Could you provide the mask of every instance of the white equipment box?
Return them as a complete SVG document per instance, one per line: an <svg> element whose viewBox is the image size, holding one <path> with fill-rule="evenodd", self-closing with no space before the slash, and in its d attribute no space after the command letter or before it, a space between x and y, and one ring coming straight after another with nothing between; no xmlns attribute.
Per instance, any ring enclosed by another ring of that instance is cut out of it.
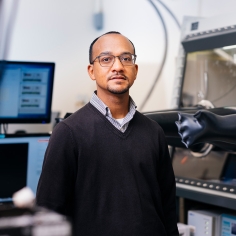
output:
<svg viewBox="0 0 236 236"><path fill-rule="evenodd" d="M219 213L207 211L199 210L190 210L192 211L188 211L188 225L190 225L195 226L196 230L195 231L195 236L220 236L221 228L221 214Z"/></svg>

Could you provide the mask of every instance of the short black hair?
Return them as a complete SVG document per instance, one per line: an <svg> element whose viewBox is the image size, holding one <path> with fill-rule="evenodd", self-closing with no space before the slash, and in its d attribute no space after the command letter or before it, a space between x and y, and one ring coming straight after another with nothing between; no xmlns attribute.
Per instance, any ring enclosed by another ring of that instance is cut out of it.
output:
<svg viewBox="0 0 236 236"><path fill-rule="evenodd" d="M96 38L91 44L89 48L89 61L91 65L93 60L92 57L93 46L98 39L103 36L109 34L120 34L121 36L121 33L116 31L110 31ZM134 55L135 53L135 49L134 45L131 40L128 39L131 43L134 49Z"/></svg>

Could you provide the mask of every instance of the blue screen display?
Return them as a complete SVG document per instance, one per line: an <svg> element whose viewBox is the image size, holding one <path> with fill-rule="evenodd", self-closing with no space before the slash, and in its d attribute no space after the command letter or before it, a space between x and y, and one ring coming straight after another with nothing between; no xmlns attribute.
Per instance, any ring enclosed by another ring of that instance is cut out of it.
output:
<svg viewBox="0 0 236 236"><path fill-rule="evenodd" d="M22 62L4 61L0 61L0 123L50 123L51 108L53 84L54 77L55 63L43 62Z"/></svg>

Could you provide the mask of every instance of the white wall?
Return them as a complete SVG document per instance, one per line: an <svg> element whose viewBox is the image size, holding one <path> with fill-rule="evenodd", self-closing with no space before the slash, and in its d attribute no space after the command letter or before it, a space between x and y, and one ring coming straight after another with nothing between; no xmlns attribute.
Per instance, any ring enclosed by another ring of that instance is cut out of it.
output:
<svg viewBox="0 0 236 236"><path fill-rule="evenodd" d="M7 60L13 60L36 61L51 61L56 62L56 68L52 109L55 111L61 111L62 116L67 112L73 112L80 107L80 101L88 101L92 93L95 89L95 84L92 82L87 74L88 54L89 45L96 37L108 31L112 30L119 31L131 39L135 45L138 57L137 62L139 65L139 74L135 84L131 90L131 95L134 99L139 107L150 88L154 80L160 65L163 53L164 43L164 38L162 26L158 17L154 9L147 0L103 0L104 22L104 28L100 31L96 30L93 25L93 20L94 0L70 0L66 1L62 0L20 0L15 27L13 32L10 51ZM180 37L180 33L170 15L165 11L161 5L156 3L163 15L168 28L169 38L169 48L167 62L163 72L161 78L158 82L150 99L144 108L144 111L150 111L170 108L174 81L175 65L175 61L178 51ZM163 1L173 12L181 22L184 15L193 16L208 17L221 14L226 14L236 7L236 0L164 0Z"/></svg>

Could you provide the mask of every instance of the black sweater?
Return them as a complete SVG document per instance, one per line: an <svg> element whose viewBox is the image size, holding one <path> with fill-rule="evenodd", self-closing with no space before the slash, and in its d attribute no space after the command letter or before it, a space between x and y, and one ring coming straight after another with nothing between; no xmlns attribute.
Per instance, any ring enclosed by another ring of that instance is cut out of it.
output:
<svg viewBox="0 0 236 236"><path fill-rule="evenodd" d="M175 193L175 181L167 146L163 132L159 125L137 111L129 124L127 130L123 133L118 130L94 107L89 102L87 105L57 125L53 132L46 152L42 171L37 190L37 204L48 208L71 217L74 225L75 235L90 236L166 236L177 236L178 232L176 224Z"/></svg>

